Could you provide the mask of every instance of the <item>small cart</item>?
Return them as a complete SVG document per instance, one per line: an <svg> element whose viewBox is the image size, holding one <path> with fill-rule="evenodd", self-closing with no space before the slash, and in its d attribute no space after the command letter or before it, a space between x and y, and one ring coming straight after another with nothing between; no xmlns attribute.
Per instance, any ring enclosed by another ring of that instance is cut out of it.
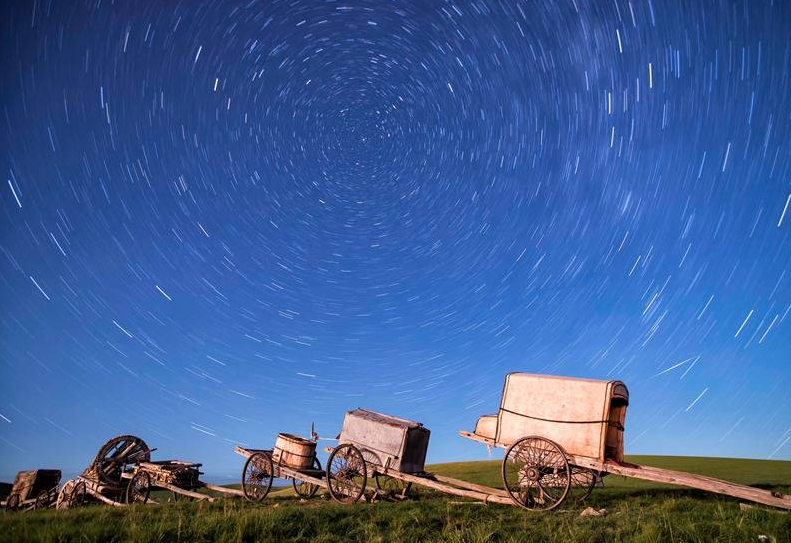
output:
<svg viewBox="0 0 791 543"><path fill-rule="evenodd" d="M3 505L7 511L39 509L47 508L55 504L58 494L58 487L61 477L61 471L52 469L41 469L29 471L21 471L17 473L11 491Z"/></svg>
<svg viewBox="0 0 791 543"><path fill-rule="evenodd" d="M505 490L512 503L529 510L549 510L559 506L573 488L582 488L585 495L589 494L598 478L606 474L614 474L657 482L674 484L732 496L776 507L791 509L791 496L688 473L626 463L623 459L623 440L625 416L630 397L625 384L619 381L605 381L520 373L507 374L498 414L479 417L474 432L461 431L460 436L492 446L506 449L501 471Z"/></svg>
<svg viewBox="0 0 791 543"><path fill-rule="evenodd" d="M215 498L207 494L196 492L200 489L205 489L232 496L242 496L242 491L206 483L199 479L202 474L199 470L202 464L185 462L176 460L140 462L122 474L123 478L129 480L126 489L126 503L157 503L150 496L151 490L170 490L173 494L174 501L181 499L192 499L214 501Z"/></svg>
<svg viewBox="0 0 791 543"><path fill-rule="evenodd" d="M316 456L316 439L305 439L291 434L279 433L273 449L250 449L237 446L233 451L247 458L242 469L242 492L245 498L251 501L262 501L270 492L274 478L291 480L295 493L305 499L312 498L320 488L326 488L326 483L320 462Z"/></svg>

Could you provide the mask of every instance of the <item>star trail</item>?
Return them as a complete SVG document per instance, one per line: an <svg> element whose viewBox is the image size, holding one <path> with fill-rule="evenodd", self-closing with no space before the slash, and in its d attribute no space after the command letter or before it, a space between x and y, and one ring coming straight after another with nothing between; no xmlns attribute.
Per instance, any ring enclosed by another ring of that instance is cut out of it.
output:
<svg viewBox="0 0 791 543"><path fill-rule="evenodd" d="M791 458L791 3L784 1L475 1L63 2L5 2L1 24L3 45L2 139L5 181L0 191L0 476L35 467L83 468L104 440L121 433L138 434L165 456L204 463L206 473L235 475L239 467L232 445L270 447L278 430L336 436L344 411L360 406L420 420L432 430L429 462L477 458L481 450L454 435L497 407L505 372L520 371L624 380L631 389L625 452Z"/></svg>

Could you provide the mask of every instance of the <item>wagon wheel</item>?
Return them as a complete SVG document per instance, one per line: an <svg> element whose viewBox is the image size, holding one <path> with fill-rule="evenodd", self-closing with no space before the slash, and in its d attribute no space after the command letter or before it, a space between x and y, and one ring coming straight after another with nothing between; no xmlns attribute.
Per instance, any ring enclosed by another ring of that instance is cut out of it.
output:
<svg viewBox="0 0 791 543"><path fill-rule="evenodd" d="M363 496L367 481L366 463L360 450L350 444L343 444L333 450L328 460L327 469L327 481L329 493L334 500L343 503L355 503Z"/></svg>
<svg viewBox="0 0 791 543"><path fill-rule="evenodd" d="M121 484L121 474L131 464L150 461L150 450L146 443L138 437L130 435L122 435L109 440L98 452L94 463L101 482L117 485Z"/></svg>
<svg viewBox="0 0 791 543"><path fill-rule="evenodd" d="M567 495L571 482L570 470L567 458L558 445L547 439L535 436L521 438L507 450L502 466L502 477L505 488L514 503L524 509L540 511L550 510L558 506Z"/></svg>
<svg viewBox="0 0 791 543"><path fill-rule="evenodd" d="M20 497L18 493L11 493L6 500L5 507L6 511L14 511L18 509L20 504Z"/></svg>
<svg viewBox="0 0 791 543"><path fill-rule="evenodd" d="M406 497L410 491L412 484L413 483L405 481L393 477L376 473L374 478L377 489L381 490L389 495L396 496Z"/></svg>
<svg viewBox="0 0 791 543"><path fill-rule="evenodd" d="M581 502L588 498L594 489L599 477L597 472L588 468L577 466L570 466L571 482L569 492L569 496L577 502Z"/></svg>
<svg viewBox="0 0 791 543"><path fill-rule="evenodd" d="M72 487L68 497L67 507L70 508L79 507L84 504L86 499L87 489L86 485L84 481L77 481Z"/></svg>
<svg viewBox="0 0 791 543"><path fill-rule="evenodd" d="M130 480L126 492L126 501L128 504L137 503L146 503L149 497L151 488L151 479L148 473L144 471L137 471Z"/></svg>
<svg viewBox="0 0 791 543"><path fill-rule="evenodd" d="M36 497L34 505L34 509L43 509L48 507L52 501L50 491L46 490L41 490Z"/></svg>
<svg viewBox="0 0 791 543"><path fill-rule="evenodd" d="M261 452L257 452L248 457L244 465L242 475L242 489L245 497L251 501L260 501L264 499L269 492L272 486L274 470L272 461L269 455Z"/></svg>
<svg viewBox="0 0 791 543"><path fill-rule="evenodd" d="M308 482L305 482L295 478L296 479L292 479L292 486L297 495L305 499L310 499L315 495L319 488L319 486ZM320 472L322 468L318 458L314 456L313 460L312 469ZM314 478L317 475L313 474Z"/></svg>

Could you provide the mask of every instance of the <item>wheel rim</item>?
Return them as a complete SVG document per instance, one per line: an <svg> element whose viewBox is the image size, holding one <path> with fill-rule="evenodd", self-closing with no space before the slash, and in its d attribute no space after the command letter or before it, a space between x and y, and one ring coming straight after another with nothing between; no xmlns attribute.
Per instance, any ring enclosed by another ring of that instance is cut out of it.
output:
<svg viewBox="0 0 791 543"><path fill-rule="evenodd" d="M569 496L578 502L583 501L588 498L594 489L598 478L597 473L591 469L577 466L570 466L571 485L569 491Z"/></svg>
<svg viewBox="0 0 791 543"><path fill-rule="evenodd" d="M83 505L85 501L86 489L85 482L79 480L73 487L70 493L69 502L69 507L78 507Z"/></svg>
<svg viewBox="0 0 791 543"><path fill-rule="evenodd" d="M34 509L41 509L46 508L49 504L49 495L50 497L49 491L45 490L41 490L37 496L34 505Z"/></svg>
<svg viewBox="0 0 791 543"><path fill-rule="evenodd" d="M346 444L340 446L333 451L328 460L327 469L328 489L332 498L341 503L355 503L363 496L367 482L366 463L360 451L352 445Z"/></svg>
<svg viewBox="0 0 791 543"><path fill-rule="evenodd" d="M129 482L127 490L127 503L146 503L150 494L150 476L145 471L138 471Z"/></svg>
<svg viewBox="0 0 791 543"><path fill-rule="evenodd" d="M407 482L385 475L377 473L374 477L375 483L377 488L382 491L395 496L406 496L411 488L411 482Z"/></svg>
<svg viewBox="0 0 791 543"><path fill-rule="evenodd" d="M146 443L138 437L130 435L123 435L111 439L99 450L95 462L96 469L99 479L103 482L117 485L121 483L121 473L127 469L130 465L141 462L146 462L150 460L150 450Z"/></svg>
<svg viewBox="0 0 791 543"><path fill-rule="evenodd" d="M317 492L320 486L298 479L292 479L292 485L295 492L298 496L307 499L311 499ZM318 458L314 457L312 467L315 471L320 471L322 468Z"/></svg>
<svg viewBox="0 0 791 543"><path fill-rule="evenodd" d="M243 493L248 500L253 501L260 501L264 499L269 492L271 488L273 480L273 465L269 455L262 453L255 453L246 460L243 470L242 483Z"/></svg>
<svg viewBox="0 0 791 543"><path fill-rule="evenodd" d="M509 447L502 465L502 475L505 488L514 503L527 510L550 510L558 506L568 494L571 481L570 471L567 458L558 445L551 441L540 437L527 437L519 440Z"/></svg>
<svg viewBox="0 0 791 543"><path fill-rule="evenodd" d="M17 509L19 505L20 499L19 495L15 493L11 493L7 498L5 507L7 511L13 511Z"/></svg>

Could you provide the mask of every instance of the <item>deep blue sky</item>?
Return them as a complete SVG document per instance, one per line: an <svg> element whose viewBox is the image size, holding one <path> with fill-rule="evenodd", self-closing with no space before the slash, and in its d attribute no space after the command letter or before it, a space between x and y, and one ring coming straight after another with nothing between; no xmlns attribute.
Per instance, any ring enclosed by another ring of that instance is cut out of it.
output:
<svg viewBox="0 0 791 543"><path fill-rule="evenodd" d="M0 197L0 477L24 468L57 467L73 472L87 465L101 443L117 433L136 433L158 448L157 456L204 462L207 474L236 476L243 462L231 452L235 443L268 448L279 430L306 434L313 420L322 437L335 437L345 410L361 406L419 420L432 430L429 462L486 457L485 448L456 437L457 429L471 429L478 415L495 412L505 372L526 371L625 380L633 396L627 419L626 452L791 458L791 11L790 2L487 1L421 2L5 2L2 17L2 186Z"/></svg>

